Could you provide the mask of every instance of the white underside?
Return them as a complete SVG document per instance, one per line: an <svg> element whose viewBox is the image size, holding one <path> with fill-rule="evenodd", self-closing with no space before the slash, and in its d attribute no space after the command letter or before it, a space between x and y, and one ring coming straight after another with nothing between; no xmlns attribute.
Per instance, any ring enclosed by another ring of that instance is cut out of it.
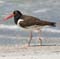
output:
<svg viewBox="0 0 60 59"><path fill-rule="evenodd" d="M42 26L35 25L33 26L26 27L26 29L34 30L38 30L44 27Z"/></svg>
<svg viewBox="0 0 60 59"><path fill-rule="evenodd" d="M37 25L31 26L24 28L19 25L20 22L25 20L21 19L19 19L17 23L17 25L21 28L19 29L26 30L32 30L30 31L39 30L41 29L45 26L39 26Z"/></svg>

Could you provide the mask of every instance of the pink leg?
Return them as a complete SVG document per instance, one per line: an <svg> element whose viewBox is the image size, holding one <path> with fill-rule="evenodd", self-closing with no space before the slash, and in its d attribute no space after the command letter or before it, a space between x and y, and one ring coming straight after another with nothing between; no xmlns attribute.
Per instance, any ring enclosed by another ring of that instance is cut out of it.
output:
<svg viewBox="0 0 60 59"><path fill-rule="evenodd" d="M42 45L42 41L40 37L41 35L41 30L39 30L39 37L40 45Z"/></svg>
<svg viewBox="0 0 60 59"><path fill-rule="evenodd" d="M28 45L29 47L32 39L32 32L31 30L29 37L30 35L30 39L28 43Z"/></svg>

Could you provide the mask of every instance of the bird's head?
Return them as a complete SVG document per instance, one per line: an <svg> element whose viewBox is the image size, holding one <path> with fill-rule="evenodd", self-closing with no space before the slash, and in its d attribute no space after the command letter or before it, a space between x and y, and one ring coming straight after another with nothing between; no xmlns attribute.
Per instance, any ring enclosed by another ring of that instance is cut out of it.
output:
<svg viewBox="0 0 60 59"><path fill-rule="evenodd" d="M11 12L11 14L7 16L3 19L4 21L9 19L13 17L17 19L19 19L22 15L22 14L19 10L15 10L15 12L14 10L12 14Z"/></svg>

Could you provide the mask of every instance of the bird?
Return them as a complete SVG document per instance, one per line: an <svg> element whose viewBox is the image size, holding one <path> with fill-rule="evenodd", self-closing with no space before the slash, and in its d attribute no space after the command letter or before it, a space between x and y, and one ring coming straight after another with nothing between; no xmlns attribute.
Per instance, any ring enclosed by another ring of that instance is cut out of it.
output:
<svg viewBox="0 0 60 59"><path fill-rule="evenodd" d="M5 21L13 17L14 17L14 21L16 25L17 25L21 28L28 30L31 30L30 35L30 39L28 43L28 45L29 47L32 39L32 30L38 30L39 32L38 31L39 35L39 38L41 46L42 44L42 39L40 38L41 30L42 27L47 26L56 27L56 22L45 21L33 16L23 14L22 12L18 10L14 10L10 15L6 16L3 20Z"/></svg>

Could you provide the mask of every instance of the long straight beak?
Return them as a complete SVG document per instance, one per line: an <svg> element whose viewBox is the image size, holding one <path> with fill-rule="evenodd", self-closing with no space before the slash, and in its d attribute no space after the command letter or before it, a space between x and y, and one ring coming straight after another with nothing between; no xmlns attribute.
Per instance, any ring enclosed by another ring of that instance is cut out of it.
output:
<svg viewBox="0 0 60 59"><path fill-rule="evenodd" d="M5 21L15 16L14 15L13 13L3 19Z"/></svg>

